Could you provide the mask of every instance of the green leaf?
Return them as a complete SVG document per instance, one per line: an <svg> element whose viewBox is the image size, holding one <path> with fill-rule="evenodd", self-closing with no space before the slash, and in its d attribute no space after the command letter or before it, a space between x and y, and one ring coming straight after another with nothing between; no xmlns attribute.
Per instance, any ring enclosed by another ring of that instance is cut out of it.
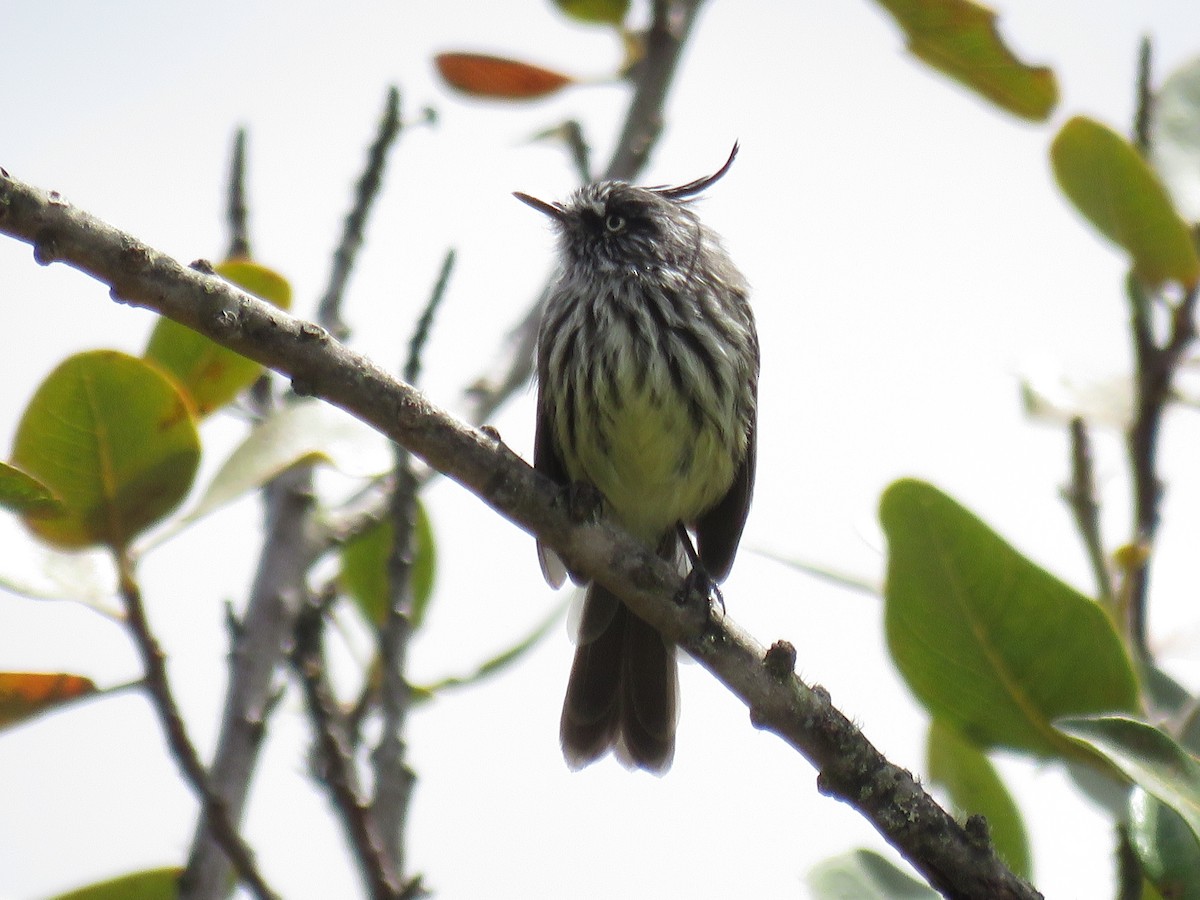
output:
<svg viewBox="0 0 1200 900"><path fill-rule="evenodd" d="M923 883L915 879L875 852L862 849L824 861L810 872L807 880L815 900L936 900L940 895Z"/></svg>
<svg viewBox="0 0 1200 900"><path fill-rule="evenodd" d="M130 874L58 895L50 900L177 900L177 882L183 871L180 867L170 867Z"/></svg>
<svg viewBox="0 0 1200 900"><path fill-rule="evenodd" d="M556 6L571 18L583 22L607 24L620 27L628 12L631 0L554 0Z"/></svg>
<svg viewBox="0 0 1200 900"><path fill-rule="evenodd" d="M1071 203L1105 236L1130 254L1134 271L1143 281L1153 284L1174 280L1189 288L1200 279L1200 262L1187 225L1178 214L1161 182L1131 144L1107 126L1085 117L1074 117L1063 126L1051 145L1051 159L1056 179Z"/></svg>
<svg viewBox="0 0 1200 900"><path fill-rule="evenodd" d="M561 617L566 607L565 602L558 606L530 632L517 643L480 664L473 672L458 676L448 676L430 685L414 688L416 696L422 700L430 699L437 693L446 689L470 686L498 673L521 658L541 640Z"/></svg>
<svg viewBox="0 0 1200 900"><path fill-rule="evenodd" d="M878 0L879 4L890 13L905 32L910 52L927 64L979 94L1003 109L1030 120L1045 121L1059 101L1055 76L1048 67L1025 65L1013 55L998 34L995 12L968 0Z"/></svg>
<svg viewBox="0 0 1200 900"><path fill-rule="evenodd" d="M346 543L341 550L341 583L366 620L379 628L386 622L389 608L388 560L393 544L394 529L391 521L383 521ZM410 586L412 594L412 610L411 625L414 630L421 627L432 592L436 562L436 552L431 525L423 504L418 500L415 506L413 538L413 553Z"/></svg>
<svg viewBox="0 0 1200 900"><path fill-rule="evenodd" d="M264 369L261 365L170 319L160 318L150 338L145 356L171 373L192 399L198 414L204 416L225 405L256 380ZM291 287L283 277L271 270L246 260L230 260L215 266L216 273L232 283L282 309L289 309L291 302Z"/></svg>
<svg viewBox="0 0 1200 900"><path fill-rule="evenodd" d="M1131 718L1119 716L1100 716L1096 717L1059 719L1055 724L1063 733L1086 743L1105 757L1133 782L1179 814L1191 830L1195 839L1200 839L1200 763L1164 731Z"/></svg>
<svg viewBox="0 0 1200 900"><path fill-rule="evenodd" d="M29 529L56 546L69 548L100 544L122 548L139 532L159 520L183 501L198 467L200 445L192 410L176 386L161 372L141 360L113 351L95 351L72 356L57 368L36 391L19 423L12 454L12 463L45 484L63 503L63 514L48 519L25 516Z"/></svg>
<svg viewBox="0 0 1200 900"><path fill-rule="evenodd" d="M1027 838L1019 810L988 757L980 749L949 726L934 718L930 725L927 746L927 769L931 782L945 789L953 805L966 816L981 814L987 818L993 843L1000 855L1014 872L1028 880L1032 869Z"/></svg>
<svg viewBox="0 0 1200 900"><path fill-rule="evenodd" d="M1169 191L1176 207L1186 220L1193 223L1200 221L1200 57L1196 57L1174 71L1164 81L1154 96L1150 124L1150 154L1155 170Z"/></svg>
<svg viewBox="0 0 1200 900"><path fill-rule="evenodd" d="M6 463L0 462L0 506L31 518L47 518L62 514L63 504L46 485L19 469Z"/></svg>
<svg viewBox="0 0 1200 900"><path fill-rule="evenodd" d="M913 693L931 712L981 747L1005 746L1039 755L1081 757L1081 750L1051 725L1062 716L1138 709L1137 685L1131 664L1105 612L1094 603L1021 555L975 516L933 486L914 480L901 480L888 487L881 500L880 518L890 546L885 597L885 627L892 657Z"/></svg>
<svg viewBox="0 0 1200 900"><path fill-rule="evenodd" d="M94 693L98 690L90 678L64 673L0 672L0 729L6 728L48 711L63 704Z"/></svg>
<svg viewBox="0 0 1200 900"><path fill-rule="evenodd" d="M1200 898L1200 844L1180 815L1136 785L1131 793L1129 805L1129 838L1145 876L1163 895L1173 898Z"/></svg>

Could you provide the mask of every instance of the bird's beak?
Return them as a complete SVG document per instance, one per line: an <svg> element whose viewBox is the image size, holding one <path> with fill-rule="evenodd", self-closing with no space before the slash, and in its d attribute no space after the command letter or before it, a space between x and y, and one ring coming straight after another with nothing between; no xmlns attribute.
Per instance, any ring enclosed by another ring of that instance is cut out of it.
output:
<svg viewBox="0 0 1200 900"><path fill-rule="evenodd" d="M520 192L514 192L513 196L522 202L542 213L558 221L562 221L564 217L564 211L561 207Z"/></svg>

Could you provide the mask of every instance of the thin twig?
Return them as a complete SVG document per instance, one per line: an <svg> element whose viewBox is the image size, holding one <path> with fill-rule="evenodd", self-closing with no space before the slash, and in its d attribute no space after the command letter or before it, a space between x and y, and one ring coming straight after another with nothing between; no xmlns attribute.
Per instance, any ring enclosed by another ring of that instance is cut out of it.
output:
<svg viewBox="0 0 1200 900"><path fill-rule="evenodd" d="M1112 577L1108 566L1100 529L1099 513L1090 436L1086 423L1081 417L1075 417L1070 424L1069 432L1071 445L1071 479L1068 487L1063 489L1063 495L1072 512L1093 571L1099 601L1111 609L1114 603Z"/></svg>
<svg viewBox="0 0 1200 900"><path fill-rule="evenodd" d="M328 788L331 801L341 820L371 896L375 900L396 900L402 890L398 874L390 863L372 813L359 787L353 758L333 693L328 681L322 644L324 610L319 598L311 597L296 620L295 643L291 656L292 666L302 685L309 717L315 732L320 770L318 780Z"/></svg>
<svg viewBox="0 0 1200 900"><path fill-rule="evenodd" d="M1150 134L1154 105L1152 85L1152 46L1149 36L1143 36L1140 45L1135 88L1136 103L1133 132L1133 144L1144 157L1149 155L1151 140Z"/></svg>
<svg viewBox="0 0 1200 900"><path fill-rule="evenodd" d="M414 472L410 454L402 445L394 444L394 483L389 508L393 539L387 563L389 602L387 618L379 633L379 648L381 671L379 699L382 722L381 736L372 757L375 769L375 788L373 807L383 839L401 877L407 877L404 831L415 775L407 763L404 732L413 693L407 679L407 651L413 628L413 598L411 581L416 494L420 486ZM447 253L431 295L414 328L403 370L404 381L415 385L421 369L422 356L436 312L442 302L454 264L455 256L452 250Z"/></svg>
<svg viewBox="0 0 1200 900"><path fill-rule="evenodd" d="M587 184L593 180L591 165L591 149L587 142L580 121L571 119L561 125L563 137L570 151L581 184Z"/></svg>
<svg viewBox="0 0 1200 900"><path fill-rule="evenodd" d="M230 233L230 240L227 259L249 259L251 255L251 247L248 223L248 212L246 184L246 150L247 132L243 127L236 130L230 170L227 209L227 217Z"/></svg>
<svg viewBox="0 0 1200 900"><path fill-rule="evenodd" d="M410 338L408 356L404 365L402 377L410 384L416 384L419 378L423 349L428 339L434 318L443 299L456 261L456 252L450 248L444 258L435 285Z"/></svg>
<svg viewBox="0 0 1200 900"><path fill-rule="evenodd" d="M1196 336L1195 318L1198 288L1192 287L1172 309L1168 334L1161 346L1155 342L1152 328L1150 302L1144 286L1132 274L1128 281L1135 362L1135 415L1127 435L1129 463L1132 472L1134 509L1134 542L1152 549L1158 530L1163 489L1157 466L1158 440L1164 413L1172 394L1175 375ZM1151 554L1130 572L1127 594L1129 636L1134 650L1143 658L1149 657L1147 615Z"/></svg>
<svg viewBox="0 0 1200 900"><path fill-rule="evenodd" d="M148 623L133 561L125 550L117 550L115 554L119 577L119 591L124 604L128 629L139 652L144 670L144 685L159 718L172 754L202 806L203 815L215 839L227 856L239 878L259 900L272 900L277 896L266 883L258 869L252 852L235 827L225 803L212 787L208 773L186 731L186 727L169 685L164 654Z"/></svg>
<svg viewBox="0 0 1200 900"><path fill-rule="evenodd" d="M856 727L830 704L827 693L804 684L792 671L793 656L776 647L767 652L725 616L713 615L700 604L675 602L685 585L676 567L606 520L577 524L561 502L561 490L487 432L471 428L368 359L333 340L319 326L298 319L201 270L184 266L60 199L0 174L0 232L33 245L35 259L44 264L62 260L102 281L121 302L147 307L303 384L313 394L351 413L468 489L500 513L556 551L571 571L610 590L667 639L681 645L749 707L754 724L780 735L819 769L818 787L854 806L946 897L1035 898L1039 892L1008 870L990 845L967 833L907 772L886 760Z"/></svg>
<svg viewBox="0 0 1200 900"><path fill-rule="evenodd" d="M345 221L342 238L333 258L333 264L326 290L318 306L317 321L339 340L344 340L350 331L342 318L341 310L344 291L358 251L363 243L365 223L371 207L381 188L387 153L401 132L400 98L398 89L394 86L389 89L376 137L368 152L367 163L357 185L355 201Z"/></svg>

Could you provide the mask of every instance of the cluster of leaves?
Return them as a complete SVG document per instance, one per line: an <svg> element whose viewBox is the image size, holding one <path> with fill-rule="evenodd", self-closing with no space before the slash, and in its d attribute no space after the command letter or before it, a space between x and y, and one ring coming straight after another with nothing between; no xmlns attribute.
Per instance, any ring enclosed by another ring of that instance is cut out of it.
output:
<svg viewBox="0 0 1200 900"><path fill-rule="evenodd" d="M987 754L996 749L1065 764L1081 789L1108 807L1138 860L1144 898L1200 896L1200 728L1195 717L1198 699L1137 652L1122 617L1122 590L1089 598L1029 560L961 505L929 484L904 479L886 489L879 514L890 547L884 596L886 634L891 655L911 691L930 714L926 772L964 814L985 814L997 848L1016 873L1030 875L1031 858L1020 813ZM1129 254L1132 284L1178 314L1170 292L1193 296L1200 278L1196 228L1181 210L1200 187L1200 105L1196 101L1200 62L1172 74L1154 99L1153 157L1103 123L1079 116L1061 126L1051 145L1050 162L1063 194L1095 229ZM1034 119L1047 118L1053 105L1053 75L1046 70L1029 71L1002 60L1007 51L981 48L996 36L989 14L966 3L904 3L880 0L904 24L914 54L1012 112ZM812 874L811 885L821 897L931 897L937 895L866 850L822 863ZM1147 552L1114 551L1109 567L1118 578L1150 563ZM971 56L949 64L943 37L974 32Z"/></svg>

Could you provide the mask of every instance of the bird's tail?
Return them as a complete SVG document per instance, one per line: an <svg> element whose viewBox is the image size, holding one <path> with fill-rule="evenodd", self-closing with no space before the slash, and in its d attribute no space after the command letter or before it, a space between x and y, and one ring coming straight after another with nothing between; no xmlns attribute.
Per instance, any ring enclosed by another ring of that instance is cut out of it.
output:
<svg viewBox="0 0 1200 900"><path fill-rule="evenodd" d="M668 644L658 631L631 612L616 596L595 582L588 587L580 623L578 642L560 722L560 735L565 759L572 769L583 768L613 748L622 764L661 775L669 768L673 758L677 717L677 669L674 647Z"/></svg>

